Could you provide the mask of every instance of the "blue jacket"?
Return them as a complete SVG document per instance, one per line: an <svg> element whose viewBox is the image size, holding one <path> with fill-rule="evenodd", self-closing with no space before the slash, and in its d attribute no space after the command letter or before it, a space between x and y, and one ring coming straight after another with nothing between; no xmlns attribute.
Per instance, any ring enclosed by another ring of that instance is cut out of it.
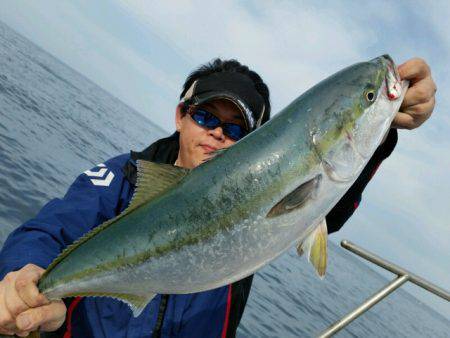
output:
<svg viewBox="0 0 450 338"><path fill-rule="evenodd" d="M133 171L135 172L135 159L142 158L159 162L173 163L178 151L178 139L176 134L168 138L158 141L142 152L121 155L96 166L80 175L71 186L63 198L52 200L42 208L38 215L13 231L8 237L0 254L0 280L10 271L18 270L29 262L45 268L69 244L96 226L117 215L126 208L134 192ZM252 280L250 276L245 280L209 291L186 295L156 296L147 306L141 315L135 319L126 304L111 298L93 297L70 299L66 301L68 308L67 321L61 330L66 332L66 337L160 337L227 337L234 336L245 306L250 289ZM386 142L377 151L357 181L327 217L330 232L338 230L354 211L358 204L363 190L381 161L390 154L396 143L397 133L390 133Z"/></svg>

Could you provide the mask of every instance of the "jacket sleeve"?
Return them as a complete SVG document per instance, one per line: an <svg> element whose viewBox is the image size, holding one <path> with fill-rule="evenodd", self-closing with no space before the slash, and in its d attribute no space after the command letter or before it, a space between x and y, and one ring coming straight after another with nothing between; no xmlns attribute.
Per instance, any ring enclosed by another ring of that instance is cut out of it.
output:
<svg viewBox="0 0 450 338"><path fill-rule="evenodd" d="M54 199L45 205L35 217L14 230L8 237L0 253L0 281L8 272L17 270L30 263L46 268L57 255L69 244L94 227L115 216L118 212L122 187L124 180L121 168L117 160L113 159L81 174L70 187L63 199Z"/></svg>
<svg viewBox="0 0 450 338"><path fill-rule="evenodd" d="M377 170L383 160L387 158L392 152L396 145L398 139L397 130L391 128L385 141L378 148L356 181L346 193L339 201L334 208L330 211L326 217L328 233L332 233L338 231L350 217L358 207L362 197L362 193L369 182Z"/></svg>

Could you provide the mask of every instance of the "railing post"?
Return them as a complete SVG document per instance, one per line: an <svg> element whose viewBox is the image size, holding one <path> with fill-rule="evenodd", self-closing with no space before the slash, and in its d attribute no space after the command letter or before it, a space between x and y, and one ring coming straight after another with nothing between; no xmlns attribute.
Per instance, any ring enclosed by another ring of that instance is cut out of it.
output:
<svg viewBox="0 0 450 338"><path fill-rule="evenodd" d="M403 276L399 277L394 280L367 300L357 308L349 313L339 320L337 321L326 330L319 334L318 338L324 338L329 337L336 333L346 326L355 319L371 308L373 306L391 293L402 285L408 280L408 275Z"/></svg>
<svg viewBox="0 0 450 338"><path fill-rule="evenodd" d="M341 246L348 250L373 263L393 273L398 275L398 277L365 301L365 302L326 329L317 337L322 338L329 337L336 333L365 312L377 303L386 297L395 290L408 281L410 281L432 293L450 302L450 293L442 288L390 262L385 260L378 256L346 240L342 240Z"/></svg>
<svg viewBox="0 0 450 338"><path fill-rule="evenodd" d="M450 302L450 293L442 288L409 271L398 266L358 246L347 240L343 240L341 243L341 246L348 250L369 261L395 274L400 275L409 275L409 281L446 300Z"/></svg>

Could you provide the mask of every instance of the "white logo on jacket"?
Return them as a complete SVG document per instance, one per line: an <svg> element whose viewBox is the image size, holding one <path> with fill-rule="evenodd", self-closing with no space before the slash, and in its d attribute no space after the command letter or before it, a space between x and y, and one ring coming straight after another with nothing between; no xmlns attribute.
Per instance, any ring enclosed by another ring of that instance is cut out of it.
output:
<svg viewBox="0 0 450 338"><path fill-rule="evenodd" d="M88 170L83 173L90 177L91 177L91 181L94 185L99 186L109 186L112 181L114 177L114 176L113 172L109 171L103 163L101 163L96 166L100 168L99 169L98 171Z"/></svg>

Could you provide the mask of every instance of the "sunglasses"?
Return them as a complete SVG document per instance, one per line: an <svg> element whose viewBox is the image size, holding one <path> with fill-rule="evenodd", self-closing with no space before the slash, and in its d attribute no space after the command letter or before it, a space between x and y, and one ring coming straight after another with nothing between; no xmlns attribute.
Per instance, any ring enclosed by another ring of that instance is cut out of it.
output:
<svg viewBox="0 0 450 338"><path fill-rule="evenodd" d="M202 108L192 107L192 106L188 108L188 113L195 122L199 125L206 128L210 129L214 129L220 126L222 129L224 134L236 142L248 134L247 130L243 127L237 124L233 123L224 123L217 117L213 114L206 110Z"/></svg>

